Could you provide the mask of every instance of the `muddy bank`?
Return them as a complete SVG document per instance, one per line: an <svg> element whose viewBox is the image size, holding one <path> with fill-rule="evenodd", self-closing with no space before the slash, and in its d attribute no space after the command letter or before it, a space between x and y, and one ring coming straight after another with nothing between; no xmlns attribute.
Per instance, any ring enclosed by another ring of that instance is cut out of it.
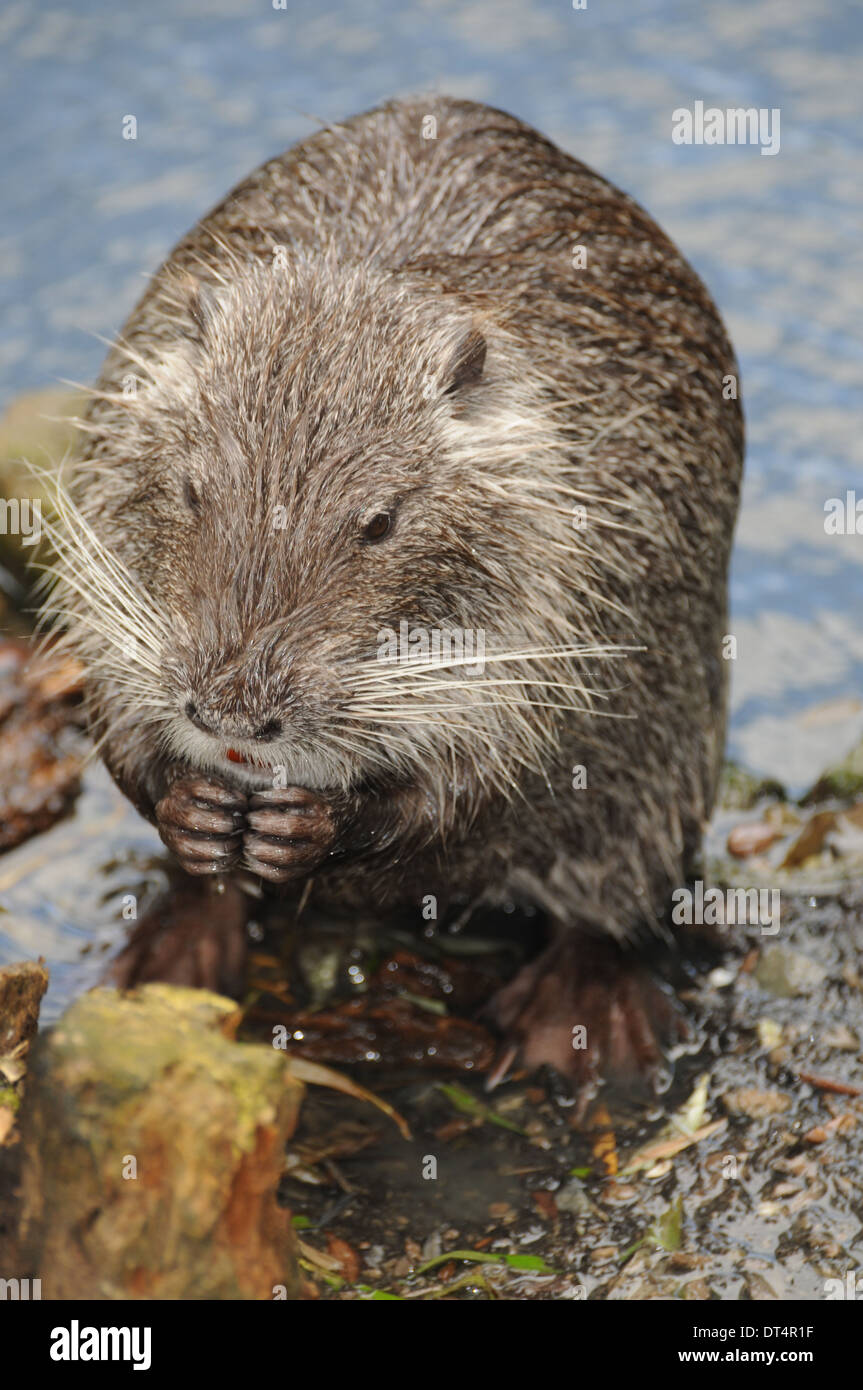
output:
<svg viewBox="0 0 863 1390"><path fill-rule="evenodd" d="M684 999L702 1041L699 1051L678 1061L674 1083L662 1106L634 1103L605 1089L579 1132L572 1129L572 1108L544 1078L521 1078L487 1096L480 1080L376 1074L371 1080L409 1120L415 1138L408 1146L385 1126L329 1097L310 1096L283 1186L285 1200L310 1223L306 1241L342 1261L338 1271L312 1269L322 1297L500 1297L620 1299L825 1299L835 1280L863 1267L863 1099L863 978L863 891L851 888L827 900L804 894L783 900L781 944L757 936L711 966L695 967Z"/></svg>

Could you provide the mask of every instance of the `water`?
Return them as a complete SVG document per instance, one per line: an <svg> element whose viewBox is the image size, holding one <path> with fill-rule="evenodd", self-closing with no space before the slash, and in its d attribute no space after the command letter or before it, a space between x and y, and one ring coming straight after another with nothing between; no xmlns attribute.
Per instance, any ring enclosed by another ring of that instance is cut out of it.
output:
<svg viewBox="0 0 863 1390"><path fill-rule="evenodd" d="M104 352L94 334L112 335L175 239L249 169L311 130L310 114L336 120L394 94L439 89L509 108L635 195L663 225L704 276L726 317L741 360L749 434L748 473L732 577L732 629L738 638L730 751L757 770L781 776L798 790L863 733L863 631L863 536L827 536L823 503L863 484L863 434L858 425L863 368L861 244L860 74L863 69L863 9L858 0L636 0L613 6L592 0L578 13L564 0L289 0L286 12L263 0L152 0L145 6L106 0L77 0L75 7L14 1L0 12L3 223L0 229L0 385L4 399L62 378L91 379ZM771 158L748 146L677 146L671 140L671 112L695 103L781 109L781 149ZM138 140L121 138L126 115L137 118Z"/></svg>
<svg viewBox="0 0 863 1390"><path fill-rule="evenodd" d="M0 861L0 965L43 957L50 970L50 986L39 1015L42 1025L53 1022L72 999L100 982L110 960L125 942L130 930L129 903L141 917L168 884L166 853L155 830L135 812L98 763L90 765L72 815L5 854Z"/></svg>

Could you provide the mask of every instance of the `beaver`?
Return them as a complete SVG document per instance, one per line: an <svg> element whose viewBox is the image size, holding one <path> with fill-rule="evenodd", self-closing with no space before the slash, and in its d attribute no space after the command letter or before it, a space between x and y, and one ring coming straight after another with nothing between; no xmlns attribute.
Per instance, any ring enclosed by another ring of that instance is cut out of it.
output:
<svg viewBox="0 0 863 1390"><path fill-rule="evenodd" d="M684 881L712 807L725 734L727 569L740 485L744 435L733 352L710 294L671 241L631 198L513 116L467 100L398 100L317 133L255 170L182 239L155 275L109 354L82 422L90 444L61 499L54 606L85 669L90 725L110 773L190 875L246 875L282 894L308 894L333 911L402 910L516 902L545 913L549 942L488 1005L503 1040L498 1078L518 1054L529 1068L548 1063L579 1087L602 1072L661 1076L664 1052L682 1029L670 996L646 974L637 945L645 931L659 930L671 889Z"/></svg>

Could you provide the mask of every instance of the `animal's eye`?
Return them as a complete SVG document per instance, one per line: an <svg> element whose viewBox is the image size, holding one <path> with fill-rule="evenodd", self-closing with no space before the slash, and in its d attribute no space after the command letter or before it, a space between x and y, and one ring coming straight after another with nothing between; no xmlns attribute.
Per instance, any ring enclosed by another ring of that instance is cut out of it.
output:
<svg viewBox="0 0 863 1390"><path fill-rule="evenodd" d="M378 542L391 532L394 517L388 512L378 512L365 525L363 529L363 540L370 543Z"/></svg>
<svg viewBox="0 0 863 1390"><path fill-rule="evenodd" d="M188 508L193 511L197 511L200 507L200 494L194 482L190 476L186 475L183 485L183 494L185 503Z"/></svg>

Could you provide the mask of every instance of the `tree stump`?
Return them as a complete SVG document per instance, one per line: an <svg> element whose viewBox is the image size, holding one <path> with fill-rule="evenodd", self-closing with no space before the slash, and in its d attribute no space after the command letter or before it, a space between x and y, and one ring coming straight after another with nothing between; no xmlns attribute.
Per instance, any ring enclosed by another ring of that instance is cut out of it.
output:
<svg viewBox="0 0 863 1390"><path fill-rule="evenodd" d="M41 962L27 961L0 968L0 1057L10 1056L16 1050L24 1050L37 1032L40 1004L48 985L48 972Z"/></svg>
<svg viewBox="0 0 863 1390"><path fill-rule="evenodd" d="M294 1238L288 1213L275 1204L285 1145L293 1130L304 1088L288 1074L283 1054L263 1046L233 1042L239 1012L233 1002L202 991L152 984L126 995L100 989L80 998L33 1048L22 1115L21 1258L31 1276L42 1278L42 1298L232 1300L296 1297L299 1285Z"/></svg>

